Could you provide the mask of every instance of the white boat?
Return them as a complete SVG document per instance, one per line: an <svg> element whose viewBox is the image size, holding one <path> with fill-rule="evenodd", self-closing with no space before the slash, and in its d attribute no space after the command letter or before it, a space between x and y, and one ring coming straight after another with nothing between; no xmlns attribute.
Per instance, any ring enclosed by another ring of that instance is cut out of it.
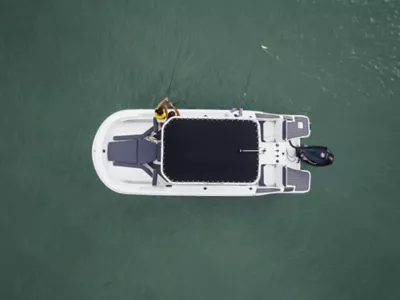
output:
<svg viewBox="0 0 400 300"><path fill-rule="evenodd" d="M301 148L301 139L309 137L311 132L309 117L302 115L283 115L254 111L240 111L240 115L236 115L229 110L182 109L179 117L173 117L161 124L153 117L154 109L135 109L116 112L107 118L100 126L93 141L92 154L93 164L99 178L109 189L120 194L137 195L181 196L259 196L273 194L292 194L309 192L311 184L311 173L300 166L304 161L313 164L307 157L306 147ZM325 147L317 154L328 159L326 163L316 165L330 165L334 156Z"/></svg>

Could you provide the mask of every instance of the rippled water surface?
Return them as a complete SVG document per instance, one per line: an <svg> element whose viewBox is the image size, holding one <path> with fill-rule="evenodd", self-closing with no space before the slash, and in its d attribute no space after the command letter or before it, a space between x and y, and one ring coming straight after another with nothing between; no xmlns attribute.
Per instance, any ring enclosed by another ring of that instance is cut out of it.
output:
<svg viewBox="0 0 400 300"><path fill-rule="evenodd" d="M396 0L311 1L303 0L248 1L194 0L69 0L0 0L0 180L0 298L9 300L116 299L230 300L259 299L353 300L400 299L399 278L400 265L398 229L400 225L400 206L396 188L400 180L397 156L400 101L400 2ZM179 108L230 108L242 103L240 98L246 90L245 108L278 113L305 114L311 118L313 132L307 144L327 144L337 156L332 168L312 169L312 189L309 194L255 198L177 198L122 196L109 191L97 178L91 162L91 144L98 126L110 114L120 109L152 107L165 96L177 57L176 70L170 93L170 99L179 103Z"/></svg>

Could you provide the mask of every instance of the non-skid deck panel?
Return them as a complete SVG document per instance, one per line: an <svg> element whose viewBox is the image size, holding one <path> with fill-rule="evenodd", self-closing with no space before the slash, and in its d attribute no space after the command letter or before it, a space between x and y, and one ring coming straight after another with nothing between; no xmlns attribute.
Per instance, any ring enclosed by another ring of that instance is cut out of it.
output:
<svg viewBox="0 0 400 300"><path fill-rule="evenodd" d="M309 135L310 131L309 121L308 118L304 117L298 117L296 116L293 121L286 120L286 138L289 139L306 137Z"/></svg>
<svg viewBox="0 0 400 300"><path fill-rule="evenodd" d="M257 194L264 193L276 193L281 191L281 189L279 188L258 188L256 191Z"/></svg>
<svg viewBox="0 0 400 300"><path fill-rule="evenodd" d="M281 117L278 115L263 113L256 113L255 115L257 119L278 119Z"/></svg>
<svg viewBox="0 0 400 300"><path fill-rule="evenodd" d="M253 121L248 120L184 119L172 119L164 126L163 147L163 172L172 182L222 182L247 183L257 181L259 166L258 153L241 153L239 149L248 150L257 150L259 147L258 143L259 137L257 123Z"/></svg>
<svg viewBox="0 0 400 300"><path fill-rule="evenodd" d="M310 173L305 171L292 169L288 167L287 168L286 174L287 178L287 185L296 187L295 188L295 192L305 192L309 191L311 178L310 177Z"/></svg>

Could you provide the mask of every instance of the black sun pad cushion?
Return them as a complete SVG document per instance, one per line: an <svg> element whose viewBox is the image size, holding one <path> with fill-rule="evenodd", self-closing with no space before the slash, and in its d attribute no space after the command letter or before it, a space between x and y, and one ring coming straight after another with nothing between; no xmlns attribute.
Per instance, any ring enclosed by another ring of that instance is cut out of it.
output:
<svg viewBox="0 0 400 300"><path fill-rule="evenodd" d="M164 127L163 141L163 160L162 165L164 174L173 182L209 182L250 183L256 181L258 176L259 165L258 152L240 152L240 150L259 150L259 136L257 123L251 120L228 119L196 119L174 118L169 121Z"/></svg>

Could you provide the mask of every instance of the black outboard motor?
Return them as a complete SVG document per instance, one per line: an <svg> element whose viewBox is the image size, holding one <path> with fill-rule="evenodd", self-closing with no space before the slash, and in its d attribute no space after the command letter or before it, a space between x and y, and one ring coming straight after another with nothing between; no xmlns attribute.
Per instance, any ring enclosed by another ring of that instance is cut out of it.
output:
<svg viewBox="0 0 400 300"><path fill-rule="evenodd" d="M334 156L332 152L326 147L322 146L294 146L289 140L289 142L292 147L296 149L296 156L304 162L313 166L317 166L321 167L324 166L328 166L332 164L334 160Z"/></svg>

